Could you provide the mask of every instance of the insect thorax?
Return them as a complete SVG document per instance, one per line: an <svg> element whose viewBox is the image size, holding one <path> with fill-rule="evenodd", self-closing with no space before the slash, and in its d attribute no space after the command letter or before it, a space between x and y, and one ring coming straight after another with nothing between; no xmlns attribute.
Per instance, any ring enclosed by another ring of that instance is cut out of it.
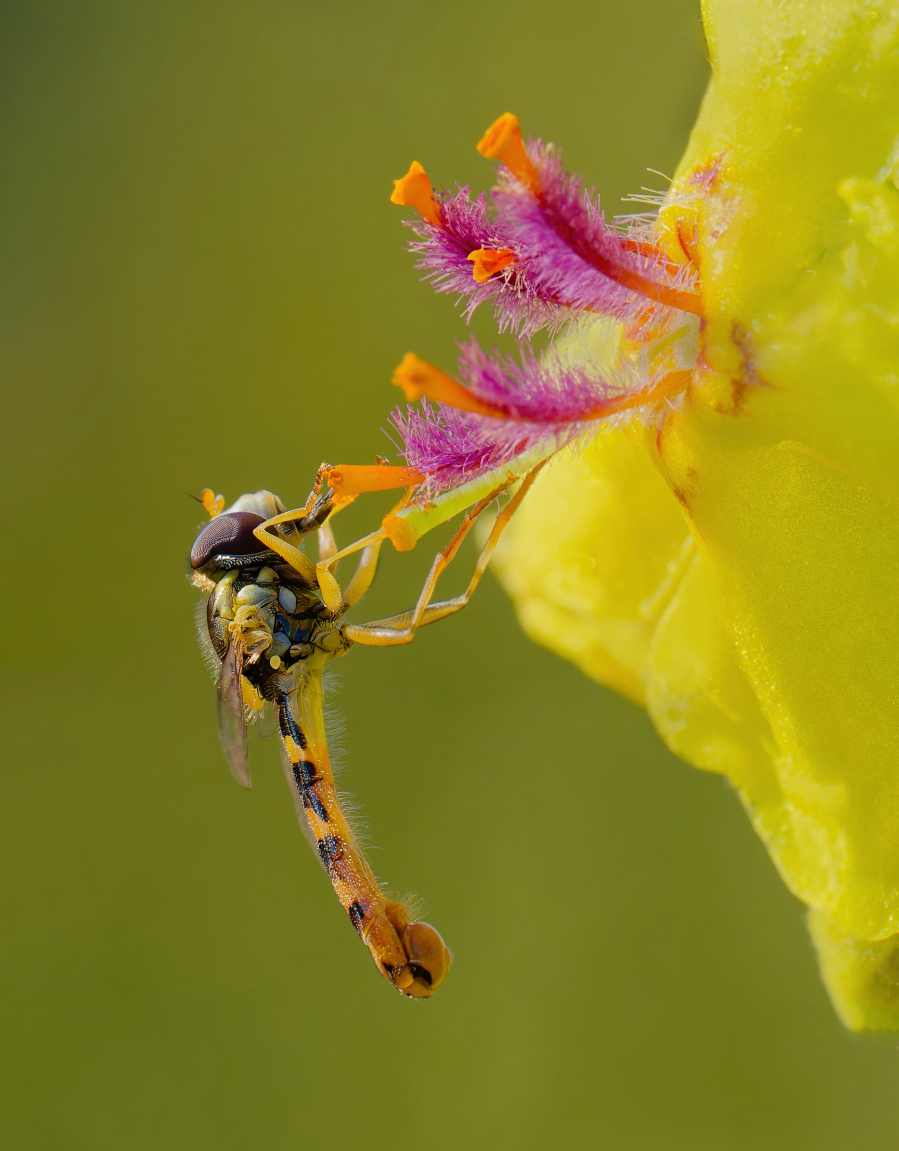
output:
<svg viewBox="0 0 899 1151"><path fill-rule="evenodd" d="M230 643L238 641L243 651L243 675L267 698L271 698L270 681L313 653L313 640L328 628L328 612L317 589L310 589L286 564L273 566L245 567L214 571L208 577L216 582L208 597L206 617L210 640L219 658L223 659Z"/></svg>

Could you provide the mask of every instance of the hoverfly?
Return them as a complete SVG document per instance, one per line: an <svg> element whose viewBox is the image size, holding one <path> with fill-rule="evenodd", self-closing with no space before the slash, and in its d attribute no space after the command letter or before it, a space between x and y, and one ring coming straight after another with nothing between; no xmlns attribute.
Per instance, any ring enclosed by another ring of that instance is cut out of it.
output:
<svg viewBox="0 0 899 1151"><path fill-rule="evenodd" d="M371 586L387 531L382 528L338 551L329 518L356 497L339 488L339 470L323 464L305 507L289 512L275 495L265 490L243 495L228 508L207 488L202 501L212 518L198 534L190 555L194 584L206 593L205 614L199 624L201 645L218 673L219 734L234 777L249 788L247 724L271 708L276 718L285 775L293 794L301 826L326 870L340 902L384 977L406 996L429 998L446 979L452 956L438 931L428 923L412 920L409 910L383 893L343 813L330 766L323 714L323 668L357 643L386 647L410 642L418 629L464 608L478 584L501 533L534 477L529 475L498 515L465 592L453 599L431 603L436 583L480 514L518 479L510 474L470 508L446 548L437 555L414 609L379 621L356 624L340 622ZM342 591L333 572L339 559L362 552L354 575ZM319 562L315 563L301 549L306 536L317 533ZM380 467L383 473L401 473L407 485L406 469Z"/></svg>

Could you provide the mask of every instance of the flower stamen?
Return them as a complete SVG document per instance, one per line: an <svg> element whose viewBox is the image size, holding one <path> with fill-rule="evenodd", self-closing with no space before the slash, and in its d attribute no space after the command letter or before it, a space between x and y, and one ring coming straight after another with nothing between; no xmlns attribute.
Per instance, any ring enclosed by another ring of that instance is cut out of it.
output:
<svg viewBox="0 0 899 1151"><path fill-rule="evenodd" d="M440 369L409 352L397 367L392 378L392 383L403 390L407 402L412 403L423 397L463 411L499 418L508 418L508 412L503 408L488 404L478 399L466 388Z"/></svg>
<svg viewBox="0 0 899 1151"><path fill-rule="evenodd" d="M516 411L502 403L486 403L444 371L408 352L394 374L393 383L402 388L409 403L425 398L458 410L502 420L523 423L537 422L564 424L587 422L674 396L684 391L692 379L692 370L679 370L655 377L641 387L624 389L604 395L601 399L587 402L579 409L554 418L546 415L541 418L525 411ZM489 362L485 358L480 367Z"/></svg>
<svg viewBox="0 0 899 1151"><path fill-rule="evenodd" d="M470 252L466 259L474 263L473 274L474 280L480 283L485 283L493 276L501 272L515 260L514 252L509 249L494 249L480 248Z"/></svg>
<svg viewBox="0 0 899 1151"><path fill-rule="evenodd" d="M504 113L488 129L477 145L477 151L486 158L500 160L510 172L536 195L540 195L541 187L536 168L525 150L518 117L511 113Z"/></svg>
<svg viewBox="0 0 899 1151"><path fill-rule="evenodd" d="M559 214L554 214L551 223L560 238L583 260L612 281L655 302L696 315L702 315L701 299L698 294L686 291L652 280L608 257L594 246L586 244L583 238ZM658 250L647 245L655 256L660 256ZM631 241L624 241L622 246L629 245Z"/></svg>
<svg viewBox="0 0 899 1151"><path fill-rule="evenodd" d="M391 203L414 208L428 224L438 227L442 226L440 208L434 196L430 180L421 164L413 160L407 173L400 179L394 181L394 189L390 197Z"/></svg>
<svg viewBox="0 0 899 1151"><path fill-rule="evenodd" d="M584 413L581 417L584 421L595 419L675 396L685 391L692 379L692 370L682 370L669 373L658 380L638 389L622 393L603 402L592 410Z"/></svg>
<svg viewBox="0 0 899 1151"><path fill-rule="evenodd" d="M326 480L327 486L331 488L337 501L350 500L363 493L388 490L396 488L412 488L423 482L425 478L423 474L410 467L385 465L335 465L329 469Z"/></svg>
<svg viewBox="0 0 899 1151"><path fill-rule="evenodd" d="M662 249L648 242L631 239L626 239L621 242L624 249L638 254L646 258L657 261L664 266L665 271L672 276L676 276L681 270L681 266L670 259Z"/></svg>

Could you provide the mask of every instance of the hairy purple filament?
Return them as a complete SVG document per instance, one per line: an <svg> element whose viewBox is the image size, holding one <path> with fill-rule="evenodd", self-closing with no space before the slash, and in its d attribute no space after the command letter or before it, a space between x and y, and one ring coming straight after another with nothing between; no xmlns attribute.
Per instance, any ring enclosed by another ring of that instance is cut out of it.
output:
<svg viewBox="0 0 899 1151"><path fill-rule="evenodd" d="M403 454L408 466L428 476L425 488L429 496L471 479L505 463L526 450L541 443L555 451L588 431L624 398L636 395L642 383L622 369L625 378L614 386L593 366L568 362L551 352L539 358L526 347L522 348L520 362L498 354L489 357L473 339L460 348L459 376L474 396L509 413L505 419L479 415L438 403L394 411L392 421L403 442ZM651 389L642 381L647 403L653 399Z"/></svg>
<svg viewBox="0 0 899 1151"><path fill-rule="evenodd" d="M597 197L585 190L580 178L565 172L555 147L531 139L526 150L534 179L501 167L493 194L493 213L483 193L472 200L468 186L435 195L441 223L409 222L419 239L409 246L419 258L416 265L438 292L454 292L465 301L466 319L484 302L492 302L500 330L510 329L525 340L543 328L553 330L585 314L600 314L629 326L632 338L655 339L684 325L684 312L699 313L694 265L674 265L653 245L650 226L635 224L626 233L606 224ZM614 385L589 367L567 363L556 356L536 357L525 344L519 362L501 355L487 356L473 340L461 348L460 377L474 396L509 413L507 418L478 415L440 403L393 414L393 423L402 437L407 465L429 476L425 489L431 494L477 477L542 441L552 451L584 433L625 395L631 394L635 404L653 401L653 388L661 375L626 367L616 368ZM470 255L480 249L514 254L511 263L482 283L475 279Z"/></svg>
<svg viewBox="0 0 899 1151"><path fill-rule="evenodd" d="M469 187L437 195L441 216L441 227L420 220L407 222L421 239L409 247L419 258L416 265L439 292L453 293L466 300L466 319L482 303L493 301L500 330L509 329L527 338L543 328L556 328L581 312L602 313L628 323L639 323L653 302L659 321L674 301L688 311L697 310L691 290L695 277L688 264L676 270L651 245L649 232L636 227L623 234L606 224L597 199L583 189L581 179L566 173L556 151L533 140L527 150L539 175L542 190L539 197L503 168L493 195L497 213L490 217L484 193L471 200ZM478 249L510 249L516 260L503 272L480 284L473 277L469 254Z"/></svg>

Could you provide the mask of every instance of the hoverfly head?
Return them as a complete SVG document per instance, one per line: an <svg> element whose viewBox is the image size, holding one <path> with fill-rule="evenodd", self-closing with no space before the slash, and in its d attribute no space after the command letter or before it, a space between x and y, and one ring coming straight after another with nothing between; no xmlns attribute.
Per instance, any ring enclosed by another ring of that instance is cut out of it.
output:
<svg viewBox="0 0 899 1151"><path fill-rule="evenodd" d="M197 570L211 564L223 568L244 567L263 562L273 554L269 550L260 547L260 543L253 533L255 528L264 522L264 517L256 512L243 510L229 510L218 515L202 528L191 549L190 560L193 569Z"/></svg>

